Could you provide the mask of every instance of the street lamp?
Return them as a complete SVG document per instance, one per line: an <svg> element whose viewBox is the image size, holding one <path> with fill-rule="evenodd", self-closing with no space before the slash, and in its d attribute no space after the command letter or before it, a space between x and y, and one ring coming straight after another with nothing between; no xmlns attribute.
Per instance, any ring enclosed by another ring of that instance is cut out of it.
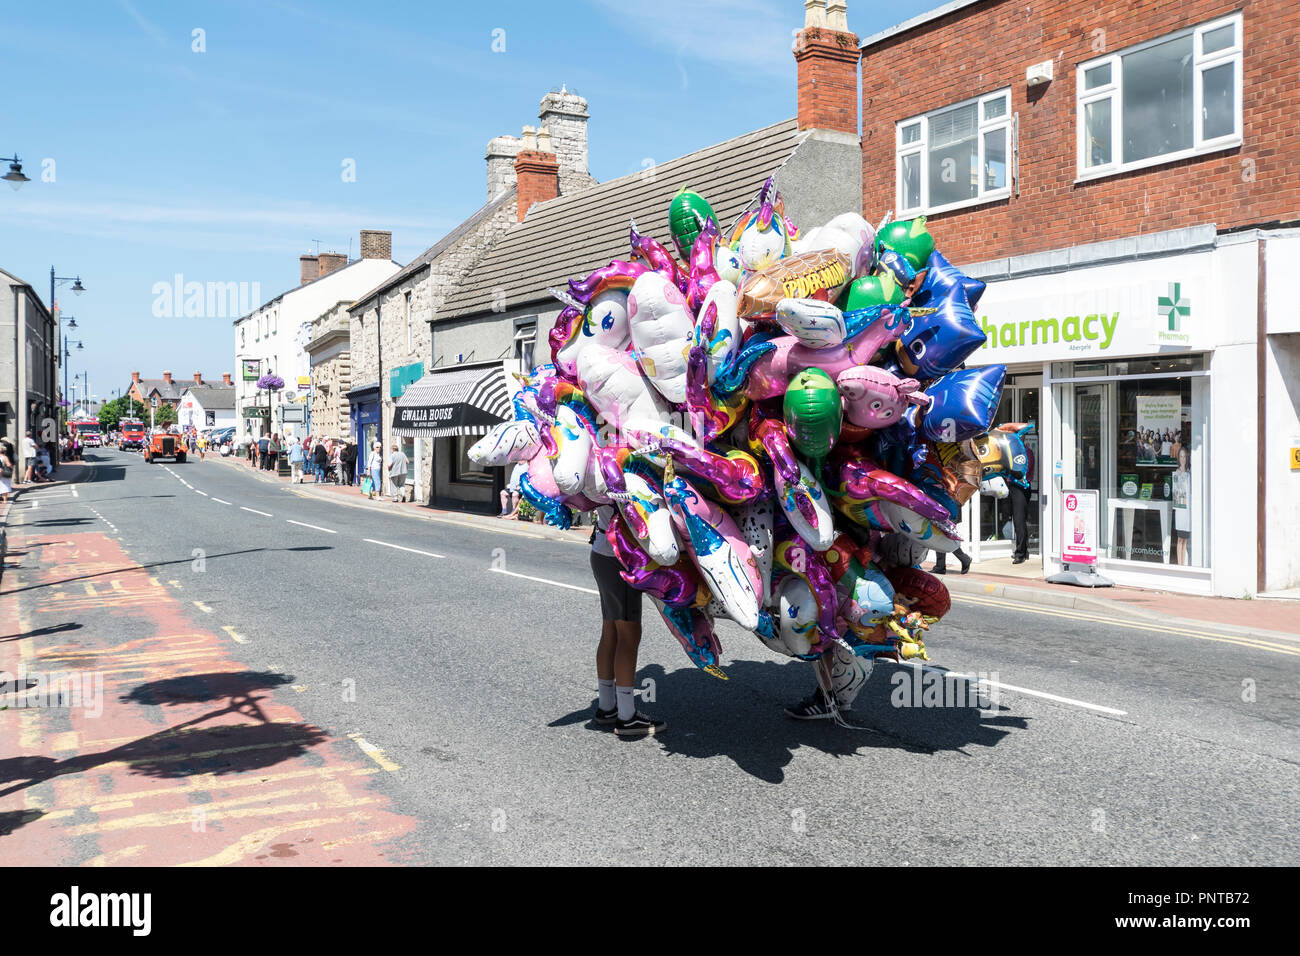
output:
<svg viewBox="0 0 1300 956"><path fill-rule="evenodd" d="M10 164L8 173L4 176L0 178L9 183L12 189L16 191L25 183L30 181L30 178L23 174L21 162L16 153L13 157L4 158L0 156L0 162L7 162Z"/></svg>
<svg viewBox="0 0 1300 956"><path fill-rule="evenodd" d="M86 291L80 279L79 275L74 277L59 277L55 275L56 269L52 266L50 272L50 295L49 302L51 311L55 311L55 295L56 285L67 282L74 282L71 291L79 296ZM59 340L62 341L62 311L58 309L59 335ZM66 397L68 387L67 376L67 369L65 364L64 371L64 393ZM69 329L76 328L75 321L69 316L70 322ZM51 368L51 387L53 387L53 368Z"/></svg>

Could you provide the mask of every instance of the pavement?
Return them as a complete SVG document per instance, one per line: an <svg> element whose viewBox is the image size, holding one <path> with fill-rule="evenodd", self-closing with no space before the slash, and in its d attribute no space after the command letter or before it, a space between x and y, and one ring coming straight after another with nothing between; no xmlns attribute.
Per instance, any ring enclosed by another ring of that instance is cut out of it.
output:
<svg viewBox="0 0 1300 956"><path fill-rule="evenodd" d="M953 609L926 639L934 662L924 666L877 664L843 726L790 720L781 710L814 686L808 666L773 654L729 622L719 622L726 682L696 670L648 607L637 680L642 707L669 722L663 737L622 741L591 721L599 611L583 542L496 519L469 521L301 491L223 462L147 465L137 456L99 450L69 484L24 491L5 517L11 550L0 588L0 665L10 686L62 676L65 694L10 695L0 729L0 859L28 864L374 865L403 864L1293 865L1292 818L1300 771L1300 640L1224 634L1221 629L955 591Z"/></svg>

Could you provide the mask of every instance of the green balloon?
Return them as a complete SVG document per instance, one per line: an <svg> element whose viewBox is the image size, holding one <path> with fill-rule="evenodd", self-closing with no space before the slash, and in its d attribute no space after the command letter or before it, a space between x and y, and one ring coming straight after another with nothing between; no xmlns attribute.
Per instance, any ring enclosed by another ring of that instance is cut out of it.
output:
<svg viewBox="0 0 1300 956"><path fill-rule="evenodd" d="M682 188L676 195L670 204L669 213L669 227L680 256L687 259L704 222L711 217L716 218L714 211L708 202L700 194Z"/></svg>
<svg viewBox="0 0 1300 956"><path fill-rule="evenodd" d="M880 230L877 239L880 246L897 252L916 270L924 269L934 248L934 241L926 225L926 218L922 216L912 220L897 220L889 223Z"/></svg>
<svg viewBox="0 0 1300 956"><path fill-rule="evenodd" d="M891 272L886 271L878 275L863 276L856 279L840 297L839 306L843 311L854 311L879 305L898 304L904 300L904 291L898 284Z"/></svg>
<svg viewBox="0 0 1300 956"><path fill-rule="evenodd" d="M842 405L839 391L832 377L820 368L810 368L801 372L791 380L784 397L784 417L789 438L796 449L807 457L815 460L824 458L830 451L839 435L842 423Z"/></svg>

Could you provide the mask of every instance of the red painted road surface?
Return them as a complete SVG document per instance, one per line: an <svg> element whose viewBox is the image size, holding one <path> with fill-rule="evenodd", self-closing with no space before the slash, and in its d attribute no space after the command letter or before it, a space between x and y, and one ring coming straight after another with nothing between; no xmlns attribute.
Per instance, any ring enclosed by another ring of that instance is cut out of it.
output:
<svg viewBox="0 0 1300 956"><path fill-rule="evenodd" d="M365 753L358 742L307 724L293 706L289 676L252 669L234 659L232 637L217 627L195 627L200 614L183 603L183 594L125 556L112 538L99 533L11 535L11 554L0 591L0 668L10 682L0 693L0 776L0 865L378 865L404 862L396 848L417 822L396 812L374 785L376 776L398 769L379 752ZM120 643L100 638L93 622L107 611L138 635ZM14 696L19 668L38 683L21 702ZM60 688L49 685L54 673L67 675Z"/></svg>

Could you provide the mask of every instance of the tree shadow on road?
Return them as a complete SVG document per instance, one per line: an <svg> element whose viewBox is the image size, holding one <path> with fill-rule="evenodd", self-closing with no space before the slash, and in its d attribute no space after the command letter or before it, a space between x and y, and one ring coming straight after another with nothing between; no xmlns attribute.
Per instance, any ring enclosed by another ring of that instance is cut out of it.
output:
<svg viewBox="0 0 1300 956"><path fill-rule="evenodd" d="M637 672L647 710L669 721L669 731L653 740L667 753L691 758L728 758L748 774L770 783L781 783L797 748L812 747L837 758L859 757L874 749L900 750L926 756L944 752L967 752L970 747L996 747L1012 730L1028 728L1028 720L995 705L982 713L977 702L967 701L971 706L897 707L892 703L897 667L879 663L844 718L856 729L840 727L830 720L800 721L785 715L784 708L812 691L816 683L811 667L798 661L732 661L725 668L730 680L723 682L691 667L666 672L660 665L648 665ZM592 723L590 706L557 719L549 727L587 722L590 729L611 732ZM648 701L646 679L653 683L654 703Z"/></svg>
<svg viewBox="0 0 1300 956"><path fill-rule="evenodd" d="M243 671L205 673L144 683L118 699L122 702L146 706L171 706L222 701L224 706L142 738L104 751L61 759L41 755L0 758L0 784L13 784L0 790L0 798L58 777L89 771L109 763L124 762L132 773L167 780L202 774L226 775L263 769L297 757L329 739L324 730L307 724L271 722L260 706L267 696L257 694L293 682L293 676L280 673ZM200 728L196 725L218 718L238 715L256 722Z"/></svg>
<svg viewBox="0 0 1300 956"><path fill-rule="evenodd" d="M0 642L14 641L29 637L45 636L80 629L84 627L81 623L66 622L61 624L38 628L31 631L0 636Z"/></svg>

